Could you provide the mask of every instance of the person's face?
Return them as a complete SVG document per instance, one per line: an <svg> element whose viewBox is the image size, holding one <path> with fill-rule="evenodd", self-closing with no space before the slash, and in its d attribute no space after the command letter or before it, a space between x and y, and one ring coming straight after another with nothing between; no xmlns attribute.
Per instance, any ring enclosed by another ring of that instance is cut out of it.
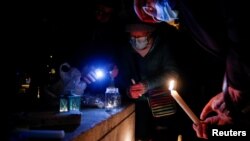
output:
<svg viewBox="0 0 250 141"><path fill-rule="evenodd" d="M146 49L148 46L149 40L148 36L149 38L149 32L143 31L132 31L134 32L130 32L130 42L132 46L136 51L140 51Z"/></svg>
<svg viewBox="0 0 250 141"><path fill-rule="evenodd" d="M102 23L105 23L110 21L111 19L111 17L113 12L113 8L103 5L98 5L96 9L96 20Z"/></svg>

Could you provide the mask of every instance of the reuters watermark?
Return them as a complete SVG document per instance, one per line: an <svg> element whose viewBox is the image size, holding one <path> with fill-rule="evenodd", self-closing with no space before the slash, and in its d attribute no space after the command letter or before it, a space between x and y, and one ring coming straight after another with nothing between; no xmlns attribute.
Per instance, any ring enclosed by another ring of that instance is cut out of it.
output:
<svg viewBox="0 0 250 141"><path fill-rule="evenodd" d="M218 136L219 137L220 136L224 137L222 136L226 137L227 135L228 137L232 136L239 137L246 137L247 135L247 131L237 131L230 129L231 130L226 130L212 129L212 135L213 137L217 137Z"/></svg>

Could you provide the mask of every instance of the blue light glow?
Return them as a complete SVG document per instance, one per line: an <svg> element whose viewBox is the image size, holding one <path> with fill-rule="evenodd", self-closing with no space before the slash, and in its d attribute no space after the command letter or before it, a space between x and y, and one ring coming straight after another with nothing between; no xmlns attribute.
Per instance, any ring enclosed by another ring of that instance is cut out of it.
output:
<svg viewBox="0 0 250 141"><path fill-rule="evenodd" d="M96 69L95 71L95 75L96 79L100 79L104 77L104 71L100 69Z"/></svg>

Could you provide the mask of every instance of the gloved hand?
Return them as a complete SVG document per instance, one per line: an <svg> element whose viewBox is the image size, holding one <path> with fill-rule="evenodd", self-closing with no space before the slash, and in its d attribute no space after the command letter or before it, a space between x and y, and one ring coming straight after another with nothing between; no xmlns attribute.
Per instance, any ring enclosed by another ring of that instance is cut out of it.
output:
<svg viewBox="0 0 250 141"><path fill-rule="evenodd" d="M140 97L145 93L147 92L147 86L143 83L139 83L137 84L132 84L134 85L130 86L129 91L129 96L134 99L136 99Z"/></svg>
<svg viewBox="0 0 250 141"><path fill-rule="evenodd" d="M96 81L100 78L100 75L104 75L101 77L105 77L109 75L111 79L113 80L116 76L117 77L119 71L116 65L112 65L112 67L111 69L110 67L111 65L106 65L109 66L108 68L104 68L103 70L98 69L92 66L85 66L83 70L83 80L88 84L90 84ZM102 72L97 72L100 71ZM108 73L109 71L109 74ZM100 74L101 73L103 74Z"/></svg>
<svg viewBox="0 0 250 141"><path fill-rule="evenodd" d="M223 125L232 124L232 116L231 118L230 113L227 109L225 103L224 97L224 93L222 92L212 98L205 106L202 111L201 116L200 114L200 119L204 121L202 122L198 125L193 124L193 128L196 132L197 137L201 138L208 139L207 130L208 125ZM215 111L216 115L208 117L213 111L214 113Z"/></svg>
<svg viewBox="0 0 250 141"><path fill-rule="evenodd" d="M90 84L96 81L97 79L96 80L95 68L92 66L85 66L83 70L83 80L88 84Z"/></svg>

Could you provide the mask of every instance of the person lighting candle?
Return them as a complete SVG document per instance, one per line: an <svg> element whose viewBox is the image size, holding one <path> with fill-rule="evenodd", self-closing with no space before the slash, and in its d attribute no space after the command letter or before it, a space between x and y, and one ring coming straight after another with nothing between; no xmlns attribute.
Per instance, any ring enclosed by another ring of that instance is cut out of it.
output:
<svg viewBox="0 0 250 141"><path fill-rule="evenodd" d="M135 110L136 114L135 121L135 140L141 140L145 141L162 139L165 138L168 140L172 138L176 139L178 130L179 130L175 123L178 123L176 116L175 102L171 98L169 93L165 97L170 98L163 102L164 99L160 101L154 101L156 105L151 104L153 98L158 93L167 91L165 84L165 80L171 78L178 79L179 75L178 71L178 67L171 52L171 48L175 48L175 44L171 44L171 41L166 41L164 36L160 32L162 26L147 24L139 21L139 19L130 19L126 26L126 30L128 39L127 44L121 47L121 56L120 54L121 61L118 65L120 71L118 76L120 89L125 93L129 101L135 102ZM168 108L158 110L163 115L156 115L154 106L164 103L164 106L168 106Z"/></svg>
<svg viewBox="0 0 250 141"><path fill-rule="evenodd" d="M227 130L231 130L231 129L243 131L250 129L250 109L249 111L250 103L250 86L249 88L250 80L250 67L249 44L249 38L248 34L249 28L247 20L242 20L242 17L248 17L248 12L245 11L245 1L222 0L216 1L207 0L203 1L179 0L134 0L134 9L136 14L142 21L152 23L165 22L178 28L181 32L191 36L193 40L197 43L196 45L203 48L210 53L216 56L215 59L222 62L225 66L222 71L225 71L226 87L223 91L219 92L208 101L202 110L199 118L204 121L199 125L193 125L193 129L195 130L197 137L207 139L209 135L207 132L211 126L215 126L217 128L227 128ZM218 71L219 67L211 67L212 70ZM210 71L203 73L206 75L212 71ZM215 83L214 78L210 78Z"/></svg>

